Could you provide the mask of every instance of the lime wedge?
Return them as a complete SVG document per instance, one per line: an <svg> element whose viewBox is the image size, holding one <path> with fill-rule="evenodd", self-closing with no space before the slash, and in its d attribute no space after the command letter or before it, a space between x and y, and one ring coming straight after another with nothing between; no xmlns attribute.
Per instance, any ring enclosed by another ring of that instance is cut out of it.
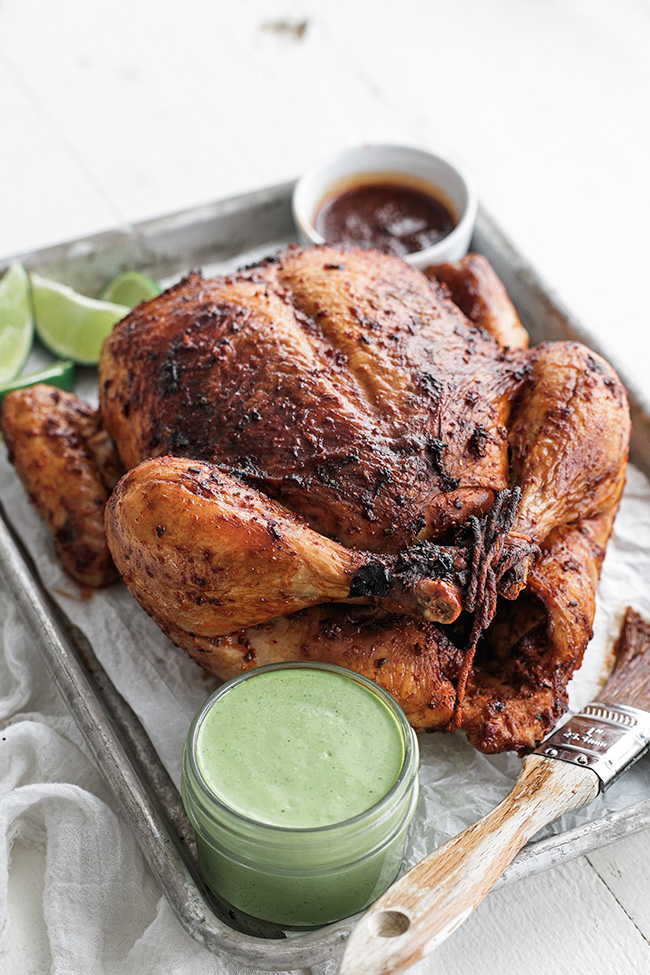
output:
<svg viewBox="0 0 650 975"><path fill-rule="evenodd" d="M0 383L11 379L19 373L25 362L32 346L34 326L30 284L28 274L20 264L14 262L0 280Z"/></svg>
<svg viewBox="0 0 650 975"><path fill-rule="evenodd" d="M133 308L140 303L161 293L161 289L157 281L138 271L133 270L123 272L113 278L99 296L103 300L113 302Z"/></svg>
<svg viewBox="0 0 650 975"><path fill-rule="evenodd" d="M85 365L95 365L98 361L102 344L117 322L127 315L130 309L123 305L90 298L80 294L65 285L46 279L33 272L31 279L36 333L45 346L58 356Z"/></svg>
<svg viewBox="0 0 650 975"><path fill-rule="evenodd" d="M73 390L75 371L75 367L72 361L67 360L53 363L47 367L30 374L24 375L7 382L0 383L0 404L6 394L14 390L41 383L46 383L70 392Z"/></svg>

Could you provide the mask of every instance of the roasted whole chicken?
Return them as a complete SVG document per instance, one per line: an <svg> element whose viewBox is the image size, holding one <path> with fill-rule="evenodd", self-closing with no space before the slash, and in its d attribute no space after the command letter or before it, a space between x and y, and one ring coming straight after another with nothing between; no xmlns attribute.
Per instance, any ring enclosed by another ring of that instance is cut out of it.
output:
<svg viewBox="0 0 650 975"><path fill-rule="evenodd" d="M296 247L232 275L208 281L195 273L125 317L104 344L99 368L100 408L95 412L74 396L43 386L13 393L4 400L3 429L13 463L52 532L67 569L82 585L103 586L118 574L164 632L204 668L224 679L261 664L283 660L321 660L348 666L378 682L400 702L416 730L460 728L484 752L534 747L566 708L568 680L580 663L591 632L599 571L623 487L629 435L629 411L621 382L603 359L577 343L544 343L533 349L510 301L485 259L477 255L421 273L396 258L369 251Z"/></svg>

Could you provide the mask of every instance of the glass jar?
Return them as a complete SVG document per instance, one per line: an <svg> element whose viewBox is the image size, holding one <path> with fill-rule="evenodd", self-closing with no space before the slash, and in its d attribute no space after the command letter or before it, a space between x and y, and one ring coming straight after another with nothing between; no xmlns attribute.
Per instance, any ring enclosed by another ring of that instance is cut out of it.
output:
<svg viewBox="0 0 650 975"><path fill-rule="evenodd" d="M182 797L195 831L200 869L207 886L228 905L251 917L286 927L317 927L361 911L380 895L396 877L402 861L407 830L418 796L418 749L416 737L399 705L379 685L345 668L321 663L295 662L252 669L225 684L207 700L192 722L183 754ZM321 817L335 819L322 825L311 825Z"/></svg>

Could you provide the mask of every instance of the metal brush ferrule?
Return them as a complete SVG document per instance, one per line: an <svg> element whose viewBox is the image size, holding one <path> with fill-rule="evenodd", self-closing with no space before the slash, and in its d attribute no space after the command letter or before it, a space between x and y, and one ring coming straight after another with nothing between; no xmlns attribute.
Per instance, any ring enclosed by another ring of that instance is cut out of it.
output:
<svg viewBox="0 0 650 975"><path fill-rule="evenodd" d="M601 780L601 792L607 787L627 768L650 748L650 713L635 707L617 704L610 705L593 702L555 731L536 749L536 753L569 762L595 771Z"/></svg>

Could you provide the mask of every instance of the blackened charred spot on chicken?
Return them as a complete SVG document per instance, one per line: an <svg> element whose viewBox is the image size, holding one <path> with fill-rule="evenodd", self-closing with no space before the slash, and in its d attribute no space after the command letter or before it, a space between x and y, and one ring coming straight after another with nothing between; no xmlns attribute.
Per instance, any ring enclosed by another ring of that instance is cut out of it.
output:
<svg viewBox="0 0 650 975"><path fill-rule="evenodd" d="M323 266L325 270L332 270L345 271L346 269L345 265L341 263L325 263Z"/></svg>
<svg viewBox="0 0 650 975"><path fill-rule="evenodd" d="M174 348L175 342L170 348L161 368L161 378L160 383L161 391L164 395L175 393L179 387L180 375L179 365L176 359L176 351Z"/></svg>
<svg viewBox="0 0 650 975"><path fill-rule="evenodd" d="M348 598L363 597L383 598L398 587L403 591L410 591L415 589L421 579L430 579L451 582L456 581L454 560L450 553L435 544L426 541L416 543L398 554L397 558L392 560L390 567L380 557L365 564L358 569L351 582Z"/></svg>
<svg viewBox="0 0 650 975"><path fill-rule="evenodd" d="M440 402L444 388L443 382L429 372L419 372L417 375L417 385L436 403Z"/></svg>
<svg viewBox="0 0 650 975"><path fill-rule="evenodd" d="M320 627L322 635L327 639L331 641L338 642L341 635L341 626L336 620L328 618L322 621ZM309 656L309 651L305 654ZM303 651L307 648L302 647Z"/></svg>
<svg viewBox="0 0 650 975"><path fill-rule="evenodd" d="M243 432L250 423L257 423L261 421L262 417L257 409L252 409L241 416L235 427L236 431Z"/></svg>
<svg viewBox="0 0 650 975"><path fill-rule="evenodd" d="M416 537L422 530L426 525L426 519L420 515L412 520L409 525L409 530L412 536Z"/></svg>
<svg viewBox="0 0 650 975"><path fill-rule="evenodd" d="M337 464L341 466L346 466L353 463L357 463L361 460L357 452L349 452L340 457L337 458Z"/></svg>
<svg viewBox="0 0 650 975"><path fill-rule="evenodd" d="M59 424L55 415L48 415L43 422L43 429L46 436L51 437L55 437L59 435ZM66 439L72 446L73 442L70 435L73 433L77 443L79 440L78 436L75 431L67 430L66 433Z"/></svg>
<svg viewBox="0 0 650 975"><path fill-rule="evenodd" d="M367 328L370 332L382 333L384 330L381 322L377 320L377 318L368 316L361 313L358 317L358 322L361 326Z"/></svg>
<svg viewBox="0 0 650 975"><path fill-rule="evenodd" d="M383 657L381 658L377 658L375 661L375 665L378 669L382 667L383 667L386 662L387 658Z"/></svg>
<svg viewBox="0 0 650 975"><path fill-rule="evenodd" d="M186 483L191 493L206 499L211 499L217 496L216 486L211 477L208 468L188 468L186 472L179 476L179 480Z"/></svg>
<svg viewBox="0 0 650 975"><path fill-rule="evenodd" d="M321 465L317 465L314 470L315 479L321 484L336 490L340 490L340 480L338 479L332 474L331 466L327 463Z"/></svg>
<svg viewBox="0 0 650 975"><path fill-rule="evenodd" d="M389 590L391 579L391 572L378 561L374 561L360 567L355 574L352 580L349 592L349 598L362 597L385 597Z"/></svg>
<svg viewBox="0 0 650 975"><path fill-rule="evenodd" d="M490 438L488 431L480 424L475 426L474 430L469 440L469 447L472 454L478 458L484 458L487 453L487 448Z"/></svg>
<svg viewBox="0 0 650 975"><path fill-rule="evenodd" d="M364 518L371 522L376 522L378 519L373 505L372 500L366 500L360 499L361 507L361 512Z"/></svg>
<svg viewBox="0 0 650 975"><path fill-rule="evenodd" d="M518 367L512 371L512 376L516 383L521 383L528 377L530 370L530 365L526 364L525 366Z"/></svg>
<svg viewBox="0 0 650 975"><path fill-rule="evenodd" d="M586 356L586 361L588 370L610 378L609 373L599 361L592 355L588 353Z"/></svg>
<svg viewBox="0 0 650 975"><path fill-rule="evenodd" d="M458 479L450 475L445 471L443 461L443 455L447 447L445 442L437 438L431 438L427 444L427 452L434 470L438 473L440 477L441 489L446 493L456 490L460 483Z"/></svg>
<svg viewBox="0 0 650 975"><path fill-rule="evenodd" d="M392 445L393 452L399 455L406 456L414 456L422 453L426 446L425 438L415 435L404 434L394 439Z"/></svg>
<svg viewBox="0 0 650 975"><path fill-rule="evenodd" d="M443 453L447 445L442 440L435 438L431 438L427 444L427 450L433 466L435 470L442 474L444 473L443 468Z"/></svg>
<svg viewBox="0 0 650 975"><path fill-rule="evenodd" d="M384 486L392 481L393 479L391 471L387 468L382 466L377 469L375 478L374 493L374 497L378 496Z"/></svg>
<svg viewBox="0 0 650 975"><path fill-rule="evenodd" d="M255 479L260 479L264 477L264 473L260 469L254 460L248 456L239 456L233 467L229 468L229 473L234 477L240 480Z"/></svg>
<svg viewBox="0 0 650 975"><path fill-rule="evenodd" d="M419 541L398 554L395 569L395 575L411 575L415 578L423 577L445 581L454 581L455 575L455 565L453 556L441 547L429 541Z"/></svg>
<svg viewBox="0 0 650 975"><path fill-rule="evenodd" d="M580 571L581 567L579 563L575 559L567 558L560 563L561 567L564 572L576 571Z"/></svg>
<svg viewBox="0 0 650 975"><path fill-rule="evenodd" d="M549 409L547 413L547 417L549 421L557 423L559 425L571 416L571 410L566 406L560 406L555 409Z"/></svg>
<svg viewBox="0 0 650 975"><path fill-rule="evenodd" d="M214 488L215 487L210 477L203 477L198 480L198 486L208 495L214 496L215 493Z"/></svg>
<svg viewBox="0 0 650 975"><path fill-rule="evenodd" d="M276 254L267 256L257 261L240 266L239 271L243 273L265 268L280 263L282 258Z"/></svg>
<svg viewBox="0 0 650 975"><path fill-rule="evenodd" d="M284 484L295 486L301 489L308 489L310 485L310 479L304 477L296 473L289 473L284 476L283 481Z"/></svg>

